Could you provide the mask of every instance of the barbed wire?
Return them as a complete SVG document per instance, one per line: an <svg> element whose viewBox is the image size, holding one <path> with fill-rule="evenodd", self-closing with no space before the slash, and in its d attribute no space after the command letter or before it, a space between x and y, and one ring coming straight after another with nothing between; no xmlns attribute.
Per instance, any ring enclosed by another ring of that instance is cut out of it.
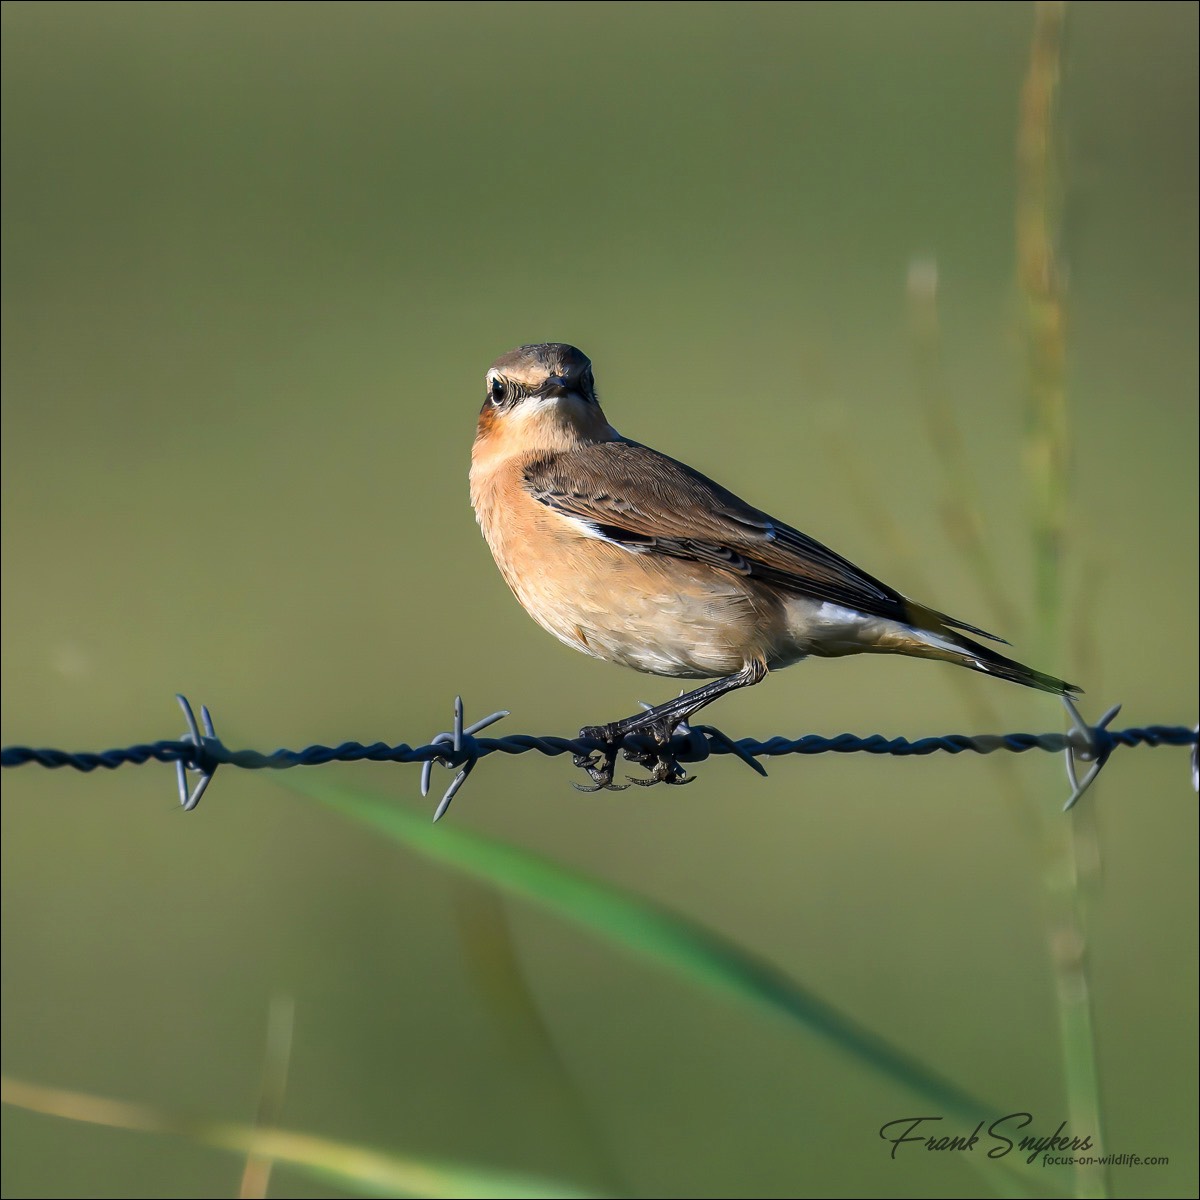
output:
<svg viewBox="0 0 1200 1200"><path fill-rule="evenodd" d="M643 766L667 766L648 780L630 778L631 783L692 782L679 765L702 762L713 755L733 755L765 777L767 771L757 759L797 754L864 753L902 757L925 756L936 752L989 754L998 751L1022 753L1035 749L1063 753L1071 791L1063 810L1069 810L1090 787L1117 747L1156 746L1191 746L1192 788L1200 786L1197 756L1200 728L1155 725L1118 730L1108 728L1122 706L1114 705L1094 725L1086 722L1070 698L1062 698L1073 726L1065 733L978 735L947 734L910 740L903 737L807 734L797 738L733 739L714 726L681 724L665 746L644 734L629 734L609 740L516 734L500 738L475 736L510 714L504 709L466 726L461 696L455 699L453 729L438 733L425 745L344 742L335 746L311 745L302 750L278 749L270 753L228 749L217 736L209 708L202 706L199 724L186 697L176 695L189 728L180 738L94 753L12 746L0 749L0 766L7 769L32 764L52 769L66 767L85 772L153 761L176 764L180 803L187 812L195 809L220 765L252 770L275 770L340 762L421 763L421 795L427 795L434 763L457 771L433 814L439 820L480 760L495 753L514 755L535 752L552 757L567 754L596 781L593 786L572 785L587 791L627 787L612 782L617 753ZM193 787L188 785L187 772L199 776ZM1077 765L1088 764L1081 776Z"/></svg>

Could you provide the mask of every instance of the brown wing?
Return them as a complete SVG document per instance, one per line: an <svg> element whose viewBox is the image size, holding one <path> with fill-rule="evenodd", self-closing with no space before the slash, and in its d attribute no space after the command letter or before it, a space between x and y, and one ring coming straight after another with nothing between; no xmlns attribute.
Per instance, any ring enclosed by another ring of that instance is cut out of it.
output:
<svg viewBox="0 0 1200 1200"><path fill-rule="evenodd" d="M761 579L796 594L833 602L872 615L925 626L932 620L989 638L994 635L915 604L810 537L756 509L696 470L638 443L620 440L593 444L535 459L524 471L525 486L534 499L586 525L597 535L635 551L695 560L734 573Z"/></svg>

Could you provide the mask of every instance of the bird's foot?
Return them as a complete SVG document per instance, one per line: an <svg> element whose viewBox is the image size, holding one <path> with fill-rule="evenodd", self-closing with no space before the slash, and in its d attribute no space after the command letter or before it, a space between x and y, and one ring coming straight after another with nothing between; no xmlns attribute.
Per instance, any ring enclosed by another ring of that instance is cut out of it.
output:
<svg viewBox="0 0 1200 1200"><path fill-rule="evenodd" d="M591 793L603 790L625 790L629 785L613 783L616 766L616 743L619 736L617 725L609 725L597 727L583 727L577 736L581 740L590 740L601 744L601 748L587 753L573 756L574 765L586 771L593 781L593 785L584 785L572 782L572 786L579 791Z"/></svg>
<svg viewBox="0 0 1200 1200"><path fill-rule="evenodd" d="M671 740L681 723L675 720L662 718L647 720L647 714L639 714L623 721L598 727L586 727L580 730L578 738L600 742L604 748L590 754L575 756L574 763L588 772L596 786L574 785L577 789L590 792L603 789L622 790L628 786L613 783L617 749L622 748L626 760L644 768L650 774L648 779L628 777L630 783L646 787L658 784L683 785L694 780L667 750ZM640 745L621 745L629 734L638 734Z"/></svg>
<svg viewBox="0 0 1200 1200"><path fill-rule="evenodd" d="M650 777L646 779L628 776L630 783L645 787L650 787L660 783L671 785L681 785L694 782L696 776L687 774L686 770L662 747L649 751L627 749L624 754L627 760L637 763L649 772Z"/></svg>

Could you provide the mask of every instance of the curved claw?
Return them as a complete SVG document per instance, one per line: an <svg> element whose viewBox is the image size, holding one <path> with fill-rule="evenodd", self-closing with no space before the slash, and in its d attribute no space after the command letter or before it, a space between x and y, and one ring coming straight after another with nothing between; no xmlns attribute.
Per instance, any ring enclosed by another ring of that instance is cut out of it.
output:
<svg viewBox="0 0 1200 1200"><path fill-rule="evenodd" d="M617 791L628 790L628 784L604 783L596 783L592 785L588 785L580 784L574 781L569 781L572 787L581 793L590 794L604 790Z"/></svg>
<svg viewBox="0 0 1200 1200"><path fill-rule="evenodd" d="M573 756L573 765L587 772L596 787L582 785L579 789L587 792L615 788L622 790L621 786L612 784L615 770L615 751L610 746L604 750Z"/></svg>
<svg viewBox="0 0 1200 1200"><path fill-rule="evenodd" d="M676 786L682 786L696 781L697 775L687 775L678 764L674 764L679 773L674 775L654 776L644 779L626 776L630 783L643 787L651 787L661 784Z"/></svg>
<svg viewBox="0 0 1200 1200"><path fill-rule="evenodd" d="M677 785L693 781L696 776L689 776L673 755L667 751L671 734L668 733L665 739L656 739L657 744L651 749L626 748L624 752L625 759L642 767L651 775L649 779L629 777L631 782L641 786L653 786L660 783L671 785Z"/></svg>

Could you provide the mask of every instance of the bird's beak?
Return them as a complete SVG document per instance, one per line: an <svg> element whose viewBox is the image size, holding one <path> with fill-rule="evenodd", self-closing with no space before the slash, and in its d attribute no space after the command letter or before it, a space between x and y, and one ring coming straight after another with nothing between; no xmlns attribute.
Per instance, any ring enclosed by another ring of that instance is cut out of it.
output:
<svg viewBox="0 0 1200 1200"><path fill-rule="evenodd" d="M541 389L544 395L551 397L564 397L571 394L576 390L569 381L568 377L560 375L555 375L548 378Z"/></svg>

